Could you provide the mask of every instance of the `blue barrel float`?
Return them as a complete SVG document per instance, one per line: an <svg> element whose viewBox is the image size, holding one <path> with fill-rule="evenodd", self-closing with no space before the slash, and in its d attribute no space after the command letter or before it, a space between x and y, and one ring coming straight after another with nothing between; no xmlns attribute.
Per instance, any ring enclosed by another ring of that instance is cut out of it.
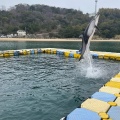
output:
<svg viewBox="0 0 120 120"><path fill-rule="evenodd" d="M33 49L31 49L30 52L30 54L35 54L35 50Z"/></svg>
<svg viewBox="0 0 120 120"><path fill-rule="evenodd" d="M19 51L15 50L17 51L14 51L14 56L19 56L20 55Z"/></svg>

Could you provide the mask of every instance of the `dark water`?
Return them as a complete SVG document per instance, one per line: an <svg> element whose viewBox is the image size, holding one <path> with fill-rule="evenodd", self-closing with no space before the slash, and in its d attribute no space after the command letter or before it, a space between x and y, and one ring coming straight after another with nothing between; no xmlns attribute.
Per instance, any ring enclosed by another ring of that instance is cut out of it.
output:
<svg viewBox="0 0 120 120"><path fill-rule="evenodd" d="M63 56L54 55L46 54L39 54L37 55L32 55L0 59L0 120L58 120L62 117L65 116L74 109L80 105L83 101L89 97L108 81L112 77L120 71L120 61L101 60L93 59L93 73L86 65L83 61L79 62L78 59L70 58L66 58ZM34 48L50 47L76 49L80 48L77 42L46 42L1 42L0 46L1 50L10 49ZM116 52L120 52L119 50L120 43L110 43L107 47L107 43L91 43L91 49L108 51L108 48L112 51Z"/></svg>
<svg viewBox="0 0 120 120"><path fill-rule="evenodd" d="M13 50L20 49L24 49L39 48L58 48L73 49L79 49L81 46L81 42L0 42L0 50L8 50L15 49ZM100 51L115 52L120 52L120 42L91 42L90 49L90 50L95 51Z"/></svg>

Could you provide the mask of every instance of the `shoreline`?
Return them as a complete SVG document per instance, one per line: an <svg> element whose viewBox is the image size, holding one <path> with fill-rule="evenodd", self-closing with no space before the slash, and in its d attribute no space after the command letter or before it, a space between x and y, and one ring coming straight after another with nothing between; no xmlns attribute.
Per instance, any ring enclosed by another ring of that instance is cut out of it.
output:
<svg viewBox="0 0 120 120"><path fill-rule="evenodd" d="M0 38L0 42L1 41L5 42L6 40L6 42L11 41L25 42L26 40L26 42L29 41L27 42L31 41L35 42L33 41L38 42L36 41L40 42L38 41L45 42L78 42L83 40L79 39L71 39L65 38L67 39L63 38L65 39L40 39L36 38L38 39L32 38ZM104 40L105 39L102 39L98 40L91 40L91 42L120 42L120 39L116 39L118 40L114 39Z"/></svg>

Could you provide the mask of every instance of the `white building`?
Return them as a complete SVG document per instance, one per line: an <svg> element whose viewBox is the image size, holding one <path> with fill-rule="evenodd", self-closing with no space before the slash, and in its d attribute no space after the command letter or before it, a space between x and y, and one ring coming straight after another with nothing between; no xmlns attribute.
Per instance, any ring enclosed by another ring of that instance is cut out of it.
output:
<svg viewBox="0 0 120 120"><path fill-rule="evenodd" d="M17 33L19 37L23 37L26 36L26 31L22 30L18 30Z"/></svg>
<svg viewBox="0 0 120 120"><path fill-rule="evenodd" d="M14 37L14 35L12 34L8 34L7 37L10 38Z"/></svg>

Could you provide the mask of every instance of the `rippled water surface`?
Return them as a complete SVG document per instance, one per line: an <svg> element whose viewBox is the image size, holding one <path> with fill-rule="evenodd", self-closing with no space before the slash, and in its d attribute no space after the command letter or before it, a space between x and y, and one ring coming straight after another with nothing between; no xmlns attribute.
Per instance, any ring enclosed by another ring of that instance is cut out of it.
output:
<svg viewBox="0 0 120 120"><path fill-rule="evenodd" d="M0 120L58 120L62 117L65 116L74 109L80 105L83 101L89 97L108 81L109 79L120 71L120 61L101 60L93 59L93 71L88 67L84 61L78 61L78 59L70 58L65 58L64 56L60 56L51 54L39 54L37 55L31 55L15 57L7 58L3 59L2 57L0 60ZM35 47L35 43L30 46L26 43L28 48L41 48L37 42ZM70 48L75 49L74 44L68 44L66 48ZM61 42L61 46L59 43L59 48L62 48L62 45L65 46L65 42L63 45ZM49 47L47 42L45 47ZM52 42L53 46L57 44ZM13 49L17 49L17 47L14 46ZM18 48L24 48L23 46ZM103 48L100 45L99 48ZM20 44L22 43L17 43Z"/></svg>

